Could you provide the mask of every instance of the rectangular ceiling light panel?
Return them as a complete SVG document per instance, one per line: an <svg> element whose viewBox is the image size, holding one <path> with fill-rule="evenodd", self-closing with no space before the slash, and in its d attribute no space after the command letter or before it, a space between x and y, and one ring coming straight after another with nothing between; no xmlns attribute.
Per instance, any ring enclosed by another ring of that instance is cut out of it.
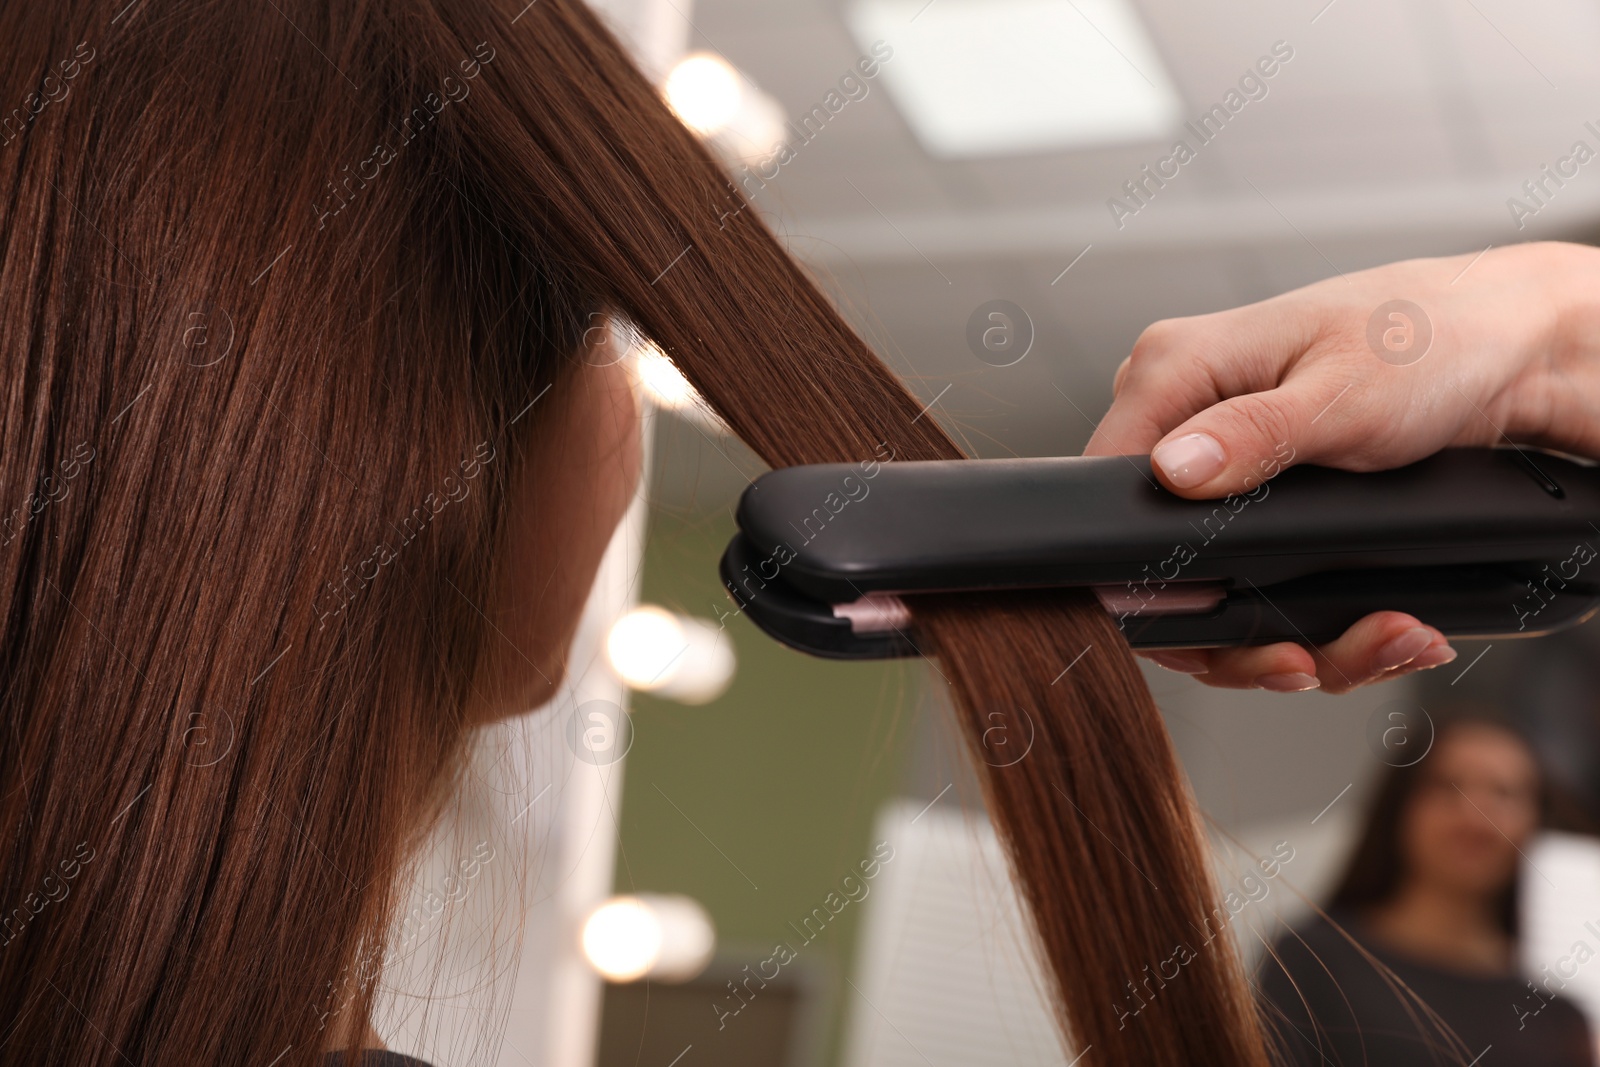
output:
<svg viewBox="0 0 1600 1067"><path fill-rule="evenodd" d="M851 30L863 50L882 40L894 49L882 66L882 78L923 147L937 158L964 158L1051 151L1101 144L1159 140L1180 124L1181 99L1132 6L1124 0L858 0L846 11Z"/></svg>

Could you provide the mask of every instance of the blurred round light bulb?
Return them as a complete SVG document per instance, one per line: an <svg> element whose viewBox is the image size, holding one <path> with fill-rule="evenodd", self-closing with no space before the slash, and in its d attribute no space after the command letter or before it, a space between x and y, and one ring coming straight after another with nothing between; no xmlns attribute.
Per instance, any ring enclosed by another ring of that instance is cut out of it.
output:
<svg viewBox="0 0 1600 1067"><path fill-rule="evenodd" d="M641 385L657 405L676 411L702 406L703 402L698 393L672 361L654 345L643 343L636 348L636 374Z"/></svg>
<svg viewBox="0 0 1600 1067"><path fill-rule="evenodd" d="M728 637L722 628L705 620L674 614L656 606L640 606L615 621L607 638L607 655L616 674L630 687L689 704L705 704L721 695L731 682L737 663Z"/></svg>
<svg viewBox="0 0 1600 1067"><path fill-rule="evenodd" d="M634 609L623 616L613 625L607 639L607 653L612 666L623 681L634 689L649 689L659 685L678 664L687 650L688 642L682 626L674 615L660 608L647 606Z"/></svg>
<svg viewBox="0 0 1600 1067"><path fill-rule="evenodd" d="M689 980L703 971L715 949L715 931L708 914L697 901L682 895L639 894L612 898L593 911L583 925L581 940L583 953L593 968L606 979L616 982L627 982L646 977L670 982Z"/></svg>
<svg viewBox="0 0 1600 1067"><path fill-rule="evenodd" d="M708 53L695 53L685 58L676 65L667 78L665 89L669 105L685 124L702 134L713 133L729 123L739 111L744 98L740 74L722 58Z"/></svg>
<svg viewBox="0 0 1600 1067"><path fill-rule="evenodd" d="M710 431L726 435L727 428L694 387L684 376L672 360L651 343L639 339L632 348L634 376L645 396L654 407L669 411Z"/></svg>
<svg viewBox="0 0 1600 1067"><path fill-rule="evenodd" d="M592 913L582 928L582 945L585 956L593 967L605 978L619 982L631 981L644 976L659 959L662 943L661 924L647 904L633 897L619 897L605 903Z"/></svg>

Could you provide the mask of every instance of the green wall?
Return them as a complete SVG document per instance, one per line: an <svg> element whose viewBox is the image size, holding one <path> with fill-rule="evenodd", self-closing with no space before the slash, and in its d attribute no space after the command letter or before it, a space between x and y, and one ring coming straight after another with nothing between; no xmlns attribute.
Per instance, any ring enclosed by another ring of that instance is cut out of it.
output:
<svg viewBox="0 0 1600 1067"><path fill-rule="evenodd" d="M822 978L814 1039L825 1064L836 1063L848 974L862 906L847 905L818 938L804 946L792 930L871 851L872 820L881 803L896 792L907 751L920 676L917 666L905 663L845 663L815 659L779 646L738 615L725 621L739 663L731 688L713 703L694 708L636 693L633 704L634 742L626 763L616 890L674 892L696 897L711 913L718 929L720 962L754 966L771 954L775 941L786 940L800 949L798 962ZM717 577L716 563L734 528L728 514L692 521L658 511L652 518L642 578L642 601L710 619L734 610Z"/></svg>

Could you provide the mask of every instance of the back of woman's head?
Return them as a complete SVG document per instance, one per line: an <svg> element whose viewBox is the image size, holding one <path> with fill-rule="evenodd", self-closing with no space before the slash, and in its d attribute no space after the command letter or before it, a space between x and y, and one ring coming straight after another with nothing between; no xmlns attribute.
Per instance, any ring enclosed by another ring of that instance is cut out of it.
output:
<svg viewBox="0 0 1600 1067"><path fill-rule="evenodd" d="M576 348L590 297L549 257L479 219L487 204L448 108L434 115L428 97L482 86L491 54L418 5L290 3L276 5L0 5L0 29L10 48L0 98L26 117L0 149L4 463L3 704L5 947L0 952L0 1000L9 1010L0 1058L49 1062L268 1062L289 1045L304 1063L381 956L395 872L459 758L468 685L483 642L501 493L523 443L507 425Z"/></svg>
<svg viewBox="0 0 1600 1067"><path fill-rule="evenodd" d="M0 280L0 410L4 527L0 890L8 918L0 962L0 1061L37 1063L314 1063L333 1009L365 1018L394 910L394 881L459 765L478 669L503 639L490 615L511 481L537 457L563 454L537 399L568 384L597 312L621 313L671 356L740 437L772 464L869 459L886 443L900 460L957 458L961 454L856 338L578 0L274 0L270 4L26 3L0 3L10 57L0 82ZM1049 982L1074 1043L1103 1064L1264 1064L1265 1054L1235 957L1215 927L1197 823L1154 706L1115 627L1091 601L1036 593L912 604L973 739L991 707L1026 708L1039 730L1032 756L1011 768L985 767L991 806L1037 923ZM1116 1013L1123 987L1180 942L1205 945L1137 1020ZM557 521L572 499L539 501Z"/></svg>

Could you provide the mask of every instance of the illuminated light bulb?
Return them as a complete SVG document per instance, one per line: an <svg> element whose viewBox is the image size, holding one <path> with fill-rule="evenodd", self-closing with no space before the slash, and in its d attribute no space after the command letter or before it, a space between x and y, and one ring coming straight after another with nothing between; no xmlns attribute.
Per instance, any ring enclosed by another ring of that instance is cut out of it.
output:
<svg viewBox="0 0 1600 1067"><path fill-rule="evenodd" d="M711 134L726 126L740 111L744 95L739 73L722 58L708 53L695 53L681 60L668 76L665 87L667 101L673 110L686 125L702 134Z"/></svg>
<svg viewBox="0 0 1600 1067"><path fill-rule="evenodd" d="M711 136L713 147L730 162L752 168L761 181L770 181L782 162L777 158L788 140L785 114L780 104L769 95L752 87L746 90L744 102L738 114L725 126Z"/></svg>
<svg viewBox="0 0 1600 1067"><path fill-rule="evenodd" d="M641 390L654 407L665 409L708 430L725 435L730 431L668 356L653 344L637 337L631 350L633 374Z"/></svg>
<svg viewBox="0 0 1600 1067"><path fill-rule="evenodd" d="M619 678L630 687L689 704L704 704L721 695L730 684L736 665L730 639L720 628L705 620L676 615L656 606L642 606L622 616L613 624L606 641L608 659Z"/></svg>
<svg viewBox="0 0 1600 1067"><path fill-rule="evenodd" d="M704 405L702 398L672 361L654 345L642 342L636 349L635 371L640 384L657 405L675 411Z"/></svg>
<svg viewBox="0 0 1600 1067"><path fill-rule="evenodd" d="M660 958L663 936L660 922L647 904L637 898L619 897L606 902L594 911L584 924L581 937L584 954L596 971L609 980L625 982L644 977Z"/></svg>
<svg viewBox="0 0 1600 1067"><path fill-rule="evenodd" d="M670 982L688 981L702 972L712 957L716 942L714 926L704 908L692 898L679 895L643 894L611 898L593 911L582 926L581 943L584 956L599 974L612 982L627 982L645 978Z"/></svg>
<svg viewBox="0 0 1600 1067"><path fill-rule="evenodd" d="M622 616L612 627L607 639L607 651L612 667L624 682L634 689L649 689L657 687L678 666L687 650L688 641L682 626L674 615L658 607L640 607Z"/></svg>

